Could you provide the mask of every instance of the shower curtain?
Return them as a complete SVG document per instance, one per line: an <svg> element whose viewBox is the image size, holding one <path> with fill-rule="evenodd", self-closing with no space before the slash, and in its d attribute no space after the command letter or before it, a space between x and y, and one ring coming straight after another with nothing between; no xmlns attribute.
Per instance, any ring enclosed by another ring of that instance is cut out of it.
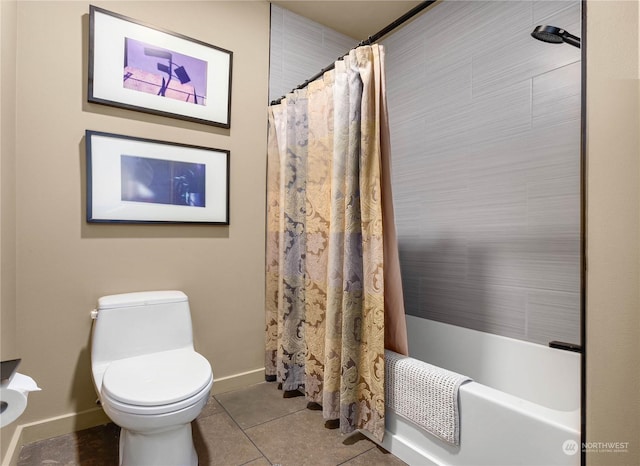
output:
<svg viewBox="0 0 640 466"><path fill-rule="evenodd" d="M266 377L281 383L285 394L297 390L303 391L308 401L322 405L324 419L338 423L343 434L358 429L366 430L381 440L384 433L384 347L402 354L408 353L389 173L390 156L384 76L384 52L382 46L372 45L354 49L321 78L290 94L279 104L269 107L267 197L266 299Z"/></svg>

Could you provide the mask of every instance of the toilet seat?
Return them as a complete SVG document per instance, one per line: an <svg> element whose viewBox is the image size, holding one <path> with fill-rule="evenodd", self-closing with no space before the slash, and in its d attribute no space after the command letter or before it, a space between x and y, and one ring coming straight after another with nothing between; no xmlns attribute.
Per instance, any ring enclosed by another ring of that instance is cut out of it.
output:
<svg viewBox="0 0 640 466"><path fill-rule="evenodd" d="M103 402L109 403L113 408L134 414L162 414L178 410L197 402L204 391L210 390L213 379L210 363L192 348L160 352L113 361L104 372L101 391Z"/></svg>

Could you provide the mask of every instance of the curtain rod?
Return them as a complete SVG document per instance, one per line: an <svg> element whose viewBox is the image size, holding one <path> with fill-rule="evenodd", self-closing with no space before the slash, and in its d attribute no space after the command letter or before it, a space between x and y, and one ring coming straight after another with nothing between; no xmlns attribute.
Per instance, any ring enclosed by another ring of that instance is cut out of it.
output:
<svg viewBox="0 0 640 466"><path fill-rule="evenodd" d="M422 2L394 21L373 35L359 42L355 48L366 45L371 45L419 13L438 0L428 0ZM292 93L296 90L302 89L312 82L321 77L326 72L335 68L335 62L334 62L298 86L291 90ZM271 101L271 105L278 105L285 97L284 95L278 99ZM344 57L339 57L338 60L340 60Z"/></svg>

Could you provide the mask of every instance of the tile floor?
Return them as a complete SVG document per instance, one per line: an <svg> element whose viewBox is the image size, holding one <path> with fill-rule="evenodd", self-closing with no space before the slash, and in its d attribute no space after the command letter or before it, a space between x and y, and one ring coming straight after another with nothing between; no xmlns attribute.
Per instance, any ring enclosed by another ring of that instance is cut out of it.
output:
<svg viewBox="0 0 640 466"><path fill-rule="evenodd" d="M321 411L307 410L304 397L284 399L274 383L262 383L247 388L213 396L193 425L193 434L200 466L210 465L233 466L246 465L257 466L270 465L295 466L302 465L389 466L400 466L405 464L397 458L381 449L361 434L341 435L338 430L325 429ZM53 465L109 466L117 464L118 458L117 451L119 428L111 423L78 432L37 442L24 446L20 453L18 466Z"/></svg>

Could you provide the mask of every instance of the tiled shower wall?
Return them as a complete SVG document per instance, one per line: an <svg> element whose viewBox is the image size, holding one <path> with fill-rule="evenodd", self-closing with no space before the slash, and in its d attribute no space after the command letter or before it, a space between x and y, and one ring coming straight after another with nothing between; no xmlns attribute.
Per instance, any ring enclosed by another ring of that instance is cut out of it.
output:
<svg viewBox="0 0 640 466"><path fill-rule="evenodd" d="M555 25L581 36L580 1L456 1L437 4L385 40L388 102L390 109L394 198L407 314L543 344L553 340L580 343L580 50L570 45L547 44L530 38L530 33L537 24Z"/></svg>
<svg viewBox="0 0 640 466"><path fill-rule="evenodd" d="M573 46L546 44L532 39L529 34L537 24L557 25L580 37L580 1L443 1L385 38L388 100L390 108L394 196L407 314L544 344L555 339L579 344L580 296L580 51ZM272 4L270 100L278 98L345 53L358 42Z"/></svg>
<svg viewBox="0 0 640 466"><path fill-rule="evenodd" d="M282 96L345 54L358 43L356 39L349 37L308 19L272 4L271 9L270 65L269 88L269 101L274 100Z"/></svg>

